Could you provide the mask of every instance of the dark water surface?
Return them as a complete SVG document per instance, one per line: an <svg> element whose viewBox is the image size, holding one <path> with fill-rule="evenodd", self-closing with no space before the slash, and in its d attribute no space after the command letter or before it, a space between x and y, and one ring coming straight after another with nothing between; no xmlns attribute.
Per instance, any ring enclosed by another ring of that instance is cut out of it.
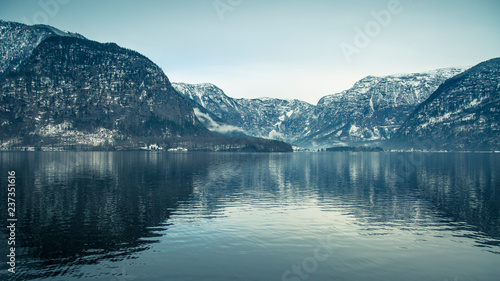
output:
<svg viewBox="0 0 500 281"><path fill-rule="evenodd" d="M7 256L9 252L7 227L0 231L0 280L218 280L442 280L500 280L500 154L446 153L293 153L285 154L111 152L2 152L0 156L1 224L7 226L7 171L16 171L16 274L8 273Z"/></svg>

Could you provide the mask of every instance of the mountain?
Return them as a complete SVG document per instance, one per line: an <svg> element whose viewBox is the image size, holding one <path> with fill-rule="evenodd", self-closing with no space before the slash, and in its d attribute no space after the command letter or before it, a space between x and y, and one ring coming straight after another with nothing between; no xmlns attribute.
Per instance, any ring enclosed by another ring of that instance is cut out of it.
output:
<svg viewBox="0 0 500 281"><path fill-rule="evenodd" d="M219 88L212 84L207 83L194 85L183 83L172 83L172 85L188 102L194 109L195 114L205 127L214 132L228 136L237 136L248 137L242 128L237 126L242 125L242 117L239 111L239 106L235 100L229 97Z"/></svg>
<svg viewBox="0 0 500 281"><path fill-rule="evenodd" d="M312 147L316 146L323 147L337 145L362 145L369 144L380 145L390 138L420 103L424 101L447 79L465 70L465 68L446 68L423 73L401 74L381 77L369 76L359 81L351 88L340 93L326 96L319 101L313 114L317 118L312 122L309 134L296 143L301 146Z"/></svg>
<svg viewBox="0 0 500 281"><path fill-rule="evenodd" d="M234 99L229 97L219 88L211 84L201 84L193 85L182 83L173 83L174 88L195 108L197 117L212 131L237 132L244 133L250 136L281 140L303 147L328 147L338 145L361 145L373 143L379 145L390 138L417 106L426 99L447 79L465 70L465 68L447 68L422 73L404 74L381 77L369 76L359 81L351 88L340 93L323 97L316 106L297 100L286 100L269 98L253 99Z"/></svg>
<svg viewBox="0 0 500 281"><path fill-rule="evenodd" d="M199 84L171 83L161 69L147 58L138 53L110 43L104 44L88 40L79 34L62 31L46 25L29 26L0 20L0 149L28 146L101 149L134 148L155 144L168 148L187 147L196 150L255 151L290 151L292 147L280 141L285 141L301 147L318 148L338 146L393 146L413 148L430 139L434 147L441 149L497 149L498 119L498 59L486 62L464 72L465 68L449 68L420 73L391 75L382 77L368 76L359 81L349 90L323 97L316 106L302 101L269 98L251 99L233 99L213 84Z"/></svg>
<svg viewBox="0 0 500 281"><path fill-rule="evenodd" d="M393 142L403 148L427 149L464 150L500 150L500 57L482 63L446 81L424 102L415 110L394 136Z"/></svg>
<svg viewBox="0 0 500 281"><path fill-rule="evenodd" d="M269 98L261 98L259 99L240 99L238 101L247 114L244 120L244 129L257 134L261 137L282 140L293 144L299 138L307 133L308 126L312 117L311 113L313 112L314 106L306 102L297 99L289 100Z"/></svg>
<svg viewBox="0 0 500 281"><path fill-rule="evenodd" d="M76 33L65 32L51 26L45 25L36 25L30 26L19 23L0 20L0 36L1 40L0 47L0 77L4 74L17 69L24 61L28 59L33 51L41 42L47 38L54 36L74 37L84 39L86 38L81 35Z"/></svg>
<svg viewBox="0 0 500 281"><path fill-rule="evenodd" d="M137 52L120 47L113 43L104 44L73 36L60 36L56 34L48 36L40 42L36 41L30 55L0 78L0 148L7 149L26 147L77 149L134 149L149 145L170 148L180 147L196 150L239 151L291 151L291 146L275 141L244 139L228 139L207 130L198 119L189 103L175 91L167 77L159 67L147 58ZM9 57L5 61L16 61ZM7 40L6 45L13 44ZM18 43L27 44L25 40Z"/></svg>
<svg viewBox="0 0 500 281"><path fill-rule="evenodd" d="M192 109L172 88L168 80L159 67L143 56L133 51L121 48L114 44L103 44L79 38L52 36L46 39L36 47L21 69L6 74L0 81L1 100L0 111L0 122L4 138L21 139L28 145L41 142L52 143L96 145L113 144L116 139L124 140L131 136L145 140L190 134L208 136L209 134L196 118Z"/></svg>
<svg viewBox="0 0 500 281"><path fill-rule="evenodd" d="M245 134L255 137L280 140L292 143L301 136L306 133L305 129L311 116L310 113L314 110L314 106L308 103L298 100L288 100L268 98L254 99L234 99L229 97L219 88L212 84L199 84L173 83L173 87L184 97L186 98L195 109L197 116L210 130L222 133L236 133Z"/></svg>

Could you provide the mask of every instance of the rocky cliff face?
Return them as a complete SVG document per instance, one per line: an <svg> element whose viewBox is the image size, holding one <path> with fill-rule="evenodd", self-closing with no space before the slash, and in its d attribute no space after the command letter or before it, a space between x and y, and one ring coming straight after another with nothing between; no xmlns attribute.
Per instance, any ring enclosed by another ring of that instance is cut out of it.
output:
<svg viewBox="0 0 500 281"><path fill-rule="evenodd" d="M403 148L428 149L487 150L500 150L500 57L482 63L446 81L424 102L415 110L394 136L393 142Z"/></svg>

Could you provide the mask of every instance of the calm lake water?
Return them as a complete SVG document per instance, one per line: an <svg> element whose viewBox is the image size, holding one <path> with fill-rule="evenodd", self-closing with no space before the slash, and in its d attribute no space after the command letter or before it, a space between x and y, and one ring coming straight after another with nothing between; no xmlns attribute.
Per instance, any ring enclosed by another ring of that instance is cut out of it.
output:
<svg viewBox="0 0 500 281"><path fill-rule="evenodd" d="M218 280L289 280L293 281L308 280L500 280L500 154L448 153L291 153L285 154L205 153L103 152L4 152L0 154L1 222L7 227L7 171L16 171L16 274L9 273L6 262L8 230L4 227L0 234L0 280Z"/></svg>

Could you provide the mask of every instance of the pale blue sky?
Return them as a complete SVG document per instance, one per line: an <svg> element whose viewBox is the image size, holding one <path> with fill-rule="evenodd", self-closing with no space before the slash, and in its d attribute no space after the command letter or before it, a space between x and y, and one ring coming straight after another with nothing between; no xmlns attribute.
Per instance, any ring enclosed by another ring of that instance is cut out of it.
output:
<svg viewBox="0 0 500 281"><path fill-rule="evenodd" d="M146 55L163 69L171 81L192 83L211 82L222 88L231 97L258 97L297 98L315 104L322 96L347 89L364 76L425 71L441 67L475 65L480 62L500 55L500 0L453 1L409 0L351 0L347 1L321 0L299 0L277 1L251 0L118 1L96 0L44 0L34 1L0 0L0 19L27 23L46 23L61 29L80 33L90 39L102 42L113 42ZM364 31L368 27L369 42L360 40L356 46L356 28ZM386 11L392 17L378 23L372 12ZM345 55L340 46L356 47L356 53Z"/></svg>

